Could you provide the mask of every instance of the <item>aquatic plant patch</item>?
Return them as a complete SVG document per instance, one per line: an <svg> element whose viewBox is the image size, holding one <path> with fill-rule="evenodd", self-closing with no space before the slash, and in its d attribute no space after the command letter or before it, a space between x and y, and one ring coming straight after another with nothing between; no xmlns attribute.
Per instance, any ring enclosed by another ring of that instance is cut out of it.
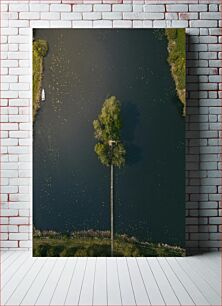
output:
<svg viewBox="0 0 222 306"><path fill-rule="evenodd" d="M33 256L185 256L185 118L186 112L185 61L185 29L34 29L33 34L33 224Z"/></svg>

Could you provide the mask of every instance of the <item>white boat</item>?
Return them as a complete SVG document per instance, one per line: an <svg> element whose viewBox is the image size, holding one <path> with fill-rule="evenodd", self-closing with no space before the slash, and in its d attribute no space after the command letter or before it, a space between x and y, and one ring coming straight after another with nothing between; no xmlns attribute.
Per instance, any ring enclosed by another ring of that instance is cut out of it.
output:
<svg viewBox="0 0 222 306"><path fill-rule="evenodd" d="M45 91L46 90L42 89L41 96L41 100L44 101L45 101Z"/></svg>

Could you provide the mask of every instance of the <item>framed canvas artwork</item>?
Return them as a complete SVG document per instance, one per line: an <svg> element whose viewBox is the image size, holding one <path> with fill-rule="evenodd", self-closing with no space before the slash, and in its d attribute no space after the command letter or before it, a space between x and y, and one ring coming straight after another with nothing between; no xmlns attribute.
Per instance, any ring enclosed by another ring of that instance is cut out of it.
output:
<svg viewBox="0 0 222 306"><path fill-rule="evenodd" d="M185 29L33 29L33 256L185 256L185 126L186 104L185 68L186 56Z"/></svg>

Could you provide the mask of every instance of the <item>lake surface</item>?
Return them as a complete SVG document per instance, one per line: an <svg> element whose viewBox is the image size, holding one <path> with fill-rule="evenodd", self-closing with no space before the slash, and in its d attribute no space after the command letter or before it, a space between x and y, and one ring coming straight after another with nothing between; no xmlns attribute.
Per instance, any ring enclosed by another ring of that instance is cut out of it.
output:
<svg viewBox="0 0 222 306"><path fill-rule="evenodd" d="M88 229L110 230L109 185L109 168L101 165L94 151L95 142L92 121L97 118L104 100L111 95L117 96L121 103L123 125L122 136L127 152L127 158L125 168L115 170L115 232L128 234L142 240L175 244L184 246L185 226L185 188L184 119L181 115L180 103L177 97L174 84L167 61L167 41L161 30L93 30L37 29L34 37L46 39L49 44L49 51L44 63L45 70L43 84L46 94L46 101L42 103L34 124L34 191L33 200L34 226L39 229L62 231L68 231Z"/></svg>

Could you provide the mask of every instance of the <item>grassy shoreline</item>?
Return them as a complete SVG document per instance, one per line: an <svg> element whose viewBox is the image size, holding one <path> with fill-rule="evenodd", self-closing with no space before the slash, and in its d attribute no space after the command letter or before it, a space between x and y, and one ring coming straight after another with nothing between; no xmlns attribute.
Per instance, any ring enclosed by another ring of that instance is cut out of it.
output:
<svg viewBox="0 0 222 306"><path fill-rule="evenodd" d="M44 69L43 64L43 60L46 55L48 51L48 44L45 40L39 39L33 41L33 119L34 119L40 107L41 101L41 93L42 85L43 71Z"/></svg>
<svg viewBox="0 0 222 306"><path fill-rule="evenodd" d="M51 231L45 231L43 232L34 230L33 239L33 256L41 257L48 256L58 257L95 256L97 257L110 256L110 231L90 231L74 232L69 234L59 233ZM138 257L145 256L185 256L185 250L177 246L171 246L166 244L160 243L143 242L139 241L133 237L129 237L126 235L116 235L114 242L114 256L120 257L125 256L134 256Z"/></svg>
<svg viewBox="0 0 222 306"><path fill-rule="evenodd" d="M186 59L185 40L186 38L184 29L167 29L165 30L168 41L168 54L169 52L168 60L169 64L170 64L172 76L174 80L176 87L177 94L183 106L183 114L185 117L186 109L186 77L185 79L186 73Z"/></svg>

